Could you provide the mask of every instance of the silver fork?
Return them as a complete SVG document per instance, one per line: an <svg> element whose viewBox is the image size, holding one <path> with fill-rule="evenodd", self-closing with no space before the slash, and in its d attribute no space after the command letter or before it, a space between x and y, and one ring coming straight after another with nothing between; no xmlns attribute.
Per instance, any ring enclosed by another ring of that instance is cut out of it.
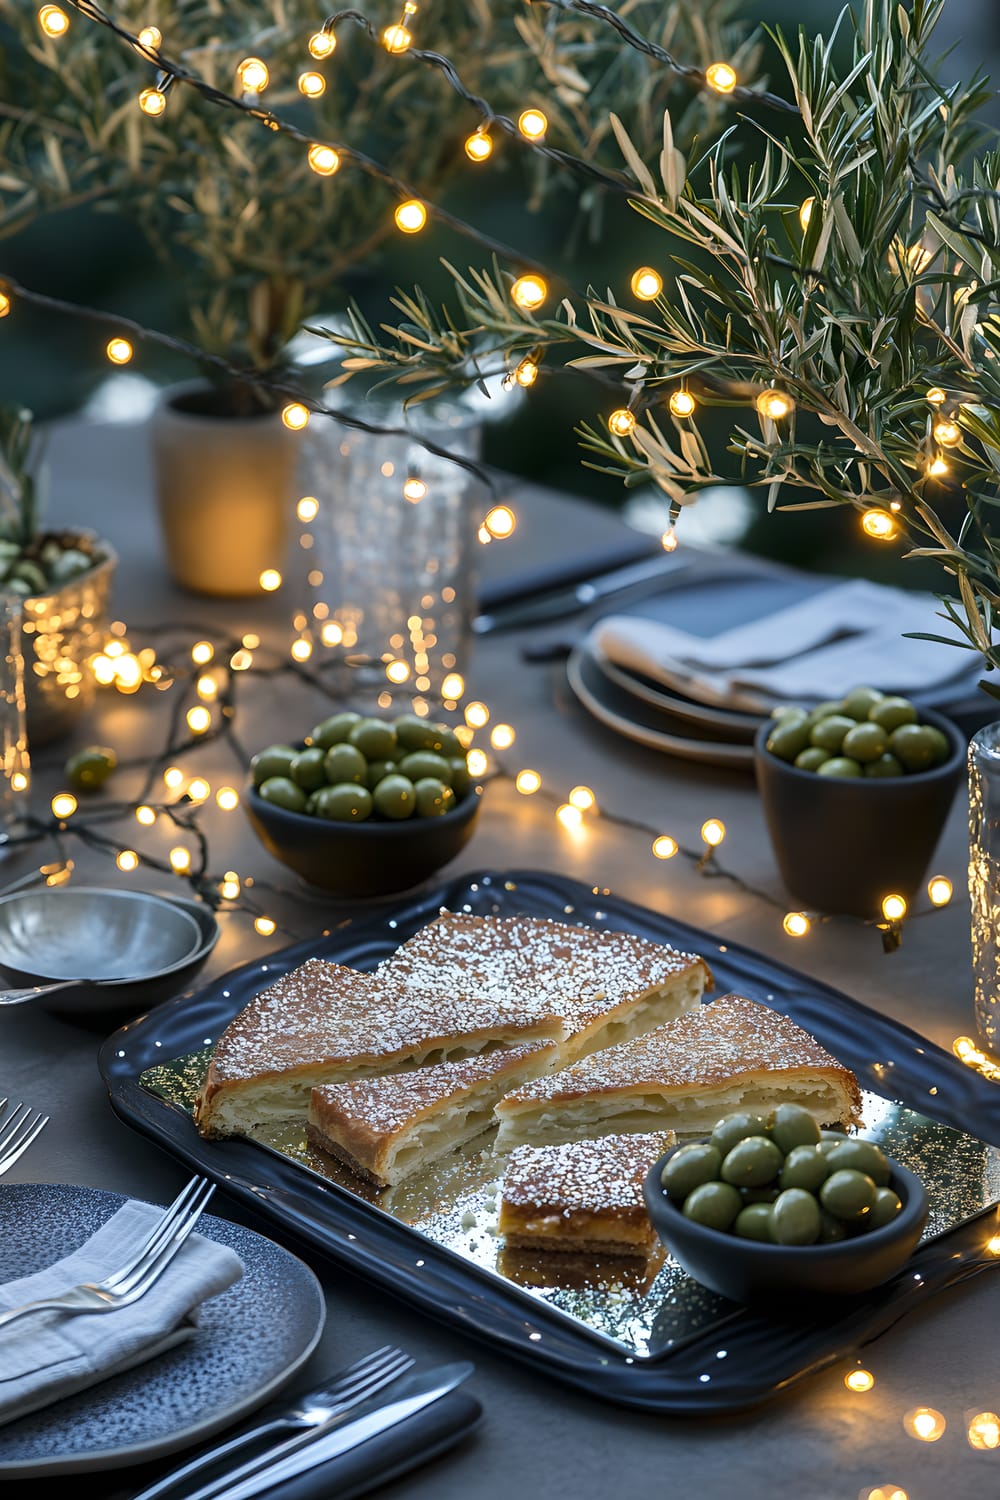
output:
<svg viewBox="0 0 1000 1500"><path fill-rule="evenodd" d="M215 1189L215 1184L201 1177L194 1177L165 1211L144 1243L126 1263L100 1282L83 1283L56 1296L31 1301L0 1315L0 1327L31 1312L47 1309L66 1311L106 1312L130 1304L142 1296L162 1274L192 1230Z"/></svg>
<svg viewBox="0 0 1000 1500"><path fill-rule="evenodd" d="M265 1421L194 1459L135 1496L132 1500L153 1500L204 1470L265 1437L287 1431L294 1435L284 1442L268 1448L253 1459L234 1469L230 1469L206 1485L192 1492L185 1492L184 1500L208 1500L234 1483L247 1477L312 1436L313 1431L322 1426L333 1425L337 1416L350 1410L395 1380L413 1365L413 1359L401 1350L387 1346L364 1357L342 1371L326 1385L299 1398L298 1404L275 1418Z"/></svg>
<svg viewBox="0 0 1000 1500"><path fill-rule="evenodd" d="M0 1177L6 1172L32 1143L48 1122L49 1117L18 1101L10 1103L6 1097L0 1100Z"/></svg>

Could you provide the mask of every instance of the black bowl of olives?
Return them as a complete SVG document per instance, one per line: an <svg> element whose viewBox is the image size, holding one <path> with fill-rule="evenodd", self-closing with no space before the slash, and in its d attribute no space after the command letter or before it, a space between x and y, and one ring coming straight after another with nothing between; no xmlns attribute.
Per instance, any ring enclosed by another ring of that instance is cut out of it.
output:
<svg viewBox="0 0 1000 1500"><path fill-rule="evenodd" d="M884 897L895 893L910 901L923 880L966 768L967 739L949 719L906 699L861 686L838 700L807 709L790 708L764 721L755 738L755 774L772 846L785 887L806 909L878 919Z"/></svg>
<svg viewBox="0 0 1000 1500"><path fill-rule="evenodd" d="M741 1110L720 1118L709 1137L678 1145L653 1164L644 1186L650 1218L663 1243L693 1279L737 1303L767 1307L778 1314L824 1316L823 1297L856 1296L885 1282L901 1269L919 1242L928 1214L928 1198L918 1176L886 1156L876 1144L838 1131L821 1130L811 1114L799 1105L781 1104L767 1114Z"/></svg>
<svg viewBox="0 0 1000 1500"><path fill-rule="evenodd" d="M384 720L347 710L324 719L301 743L267 745L251 760L251 782L243 804L251 826L271 854L307 882L345 900L388 895L414 887L456 857L472 835L482 795L467 769L466 753L451 727L409 713Z"/></svg>

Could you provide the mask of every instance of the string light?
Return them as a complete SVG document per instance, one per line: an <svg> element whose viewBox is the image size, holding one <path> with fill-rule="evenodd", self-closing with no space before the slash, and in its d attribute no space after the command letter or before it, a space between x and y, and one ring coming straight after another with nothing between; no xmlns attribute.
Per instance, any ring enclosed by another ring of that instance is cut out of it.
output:
<svg viewBox="0 0 1000 1500"><path fill-rule="evenodd" d="M169 852L169 862L174 872L178 874L187 873L191 867L191 853L185 846L175 846Z"/></svg>
<svg viewBox="0 0 1000 1500"><path fill-rule="evenodd" d="M400 685L408 680L411 674L410 666L406 661L399 659L388 662L385 668L385 674L388 680L396 685Z"/></svg>
<svg viewBox="0 0 1000 1500"><path fill-rule="evenodd" d="M537 771L530 769L523 769L517 773L515 780L516 790L523 795L531 795L537 792L542 786L542 778Z"/></svg>
<svg viewBox="0 0 1000 1500"><path fill-rule="evenodd" d="M150 51L155 51L159 49L162 43L162 33L156 25L149 25L142 28L137 34L137 40L141 46Z"/></svg>
<svg viewBox="0 0 1000 1500"><path fill-rule="evenodd" d="M404 233L416 233L423 229L427 221L427 208L419 199L409 199L399 204L396 209L394 215L396 225Z"/></svg>
<svg viewBox="0 0 1000 1500"><path fill-rule="evenodd" d="M779 390L769 389L760 393L756 399L756 408L759 414L766 419L773 421L779 421L788 416L794 409L794 402L791 396Z"/></svg>
<svg viewBox="0 0 1000 1500"><path fill-rule="evenodd" d="M518 129L528 140L540 140L545 134L548 127L548 121L546 116L540 109L534 108L525 109L519 116L517 123Z"/></svg>
<svg viewBox="0 0 1000 1500"><path fill-rule="evenodd" d="M892 539L896 534L896 523L892 514L888 511L877 507L865 509L861 517L861 526L866 535L873 539L884 540Z"/></svg>
<svg viewBox="0 0 1000 1500"><path fill-rule="evenodd" d="M658 835L652 843L652 853L658 860L666 860L674 857L679 851L679 846L676 840L668 835Z"/></svg>
<svg viewBox="0 0 1000 1500"><path fill-rule="evenodd" d="M325 59L332 55L337 45L337 38L332 31L321 30L313 34L308 41L308 50L311 56L318 60Z"/></svg>
<svg viewBox="0 0 1000 1500"><path fill-rule="evenodd" d="M220 895L227 900L235 900L240 896L241 885L237 871L226 871L219 887Z"/></svg>
<svg viewBox="0 0 1000 1500"><path fill-rule="evenodd" d="M981 1412L974 1415L967 1423L967 1440L972 1448L982 1450L994 1450L1000 1447L1000 1417L994 1412Z"/></svg>
<svg viewBox="0 0 1000 1500"><path fill-rule="evenodd" d="M473 161L478 162L485 161L492 155L494 144L491 136L485 130L478 130L466 138L464 145L465 154Z"/></svg>
<svg viewBox="0 0 1000 1500"><path fill-rule="evenodd" d="M225 786L218 789L215 800L219 808L223 811L232 811L239 806L240 798L238 791L230 786Z"/></svg>
<svg viewBox="0 0 1000 1500"><path fill-rule="evenodd" d="M51 800L51 810L54 816L61 820L68 819L77 810L78 804L77 798L71 793L67 792L56 793Z"/></svg>
<svg viewBox="0 0 1000 1500"><path fill-rule="evenodd" d="M177 790L182 786L185 780L184 772L178 766L170 766L163 771L163 781L168 790Z"/></svg>
<svg viewBox="0 0 1000 1500"><path fill-rule="evenodd" d="M11 774L10 782L12 790L16 792L21 792L27 790L29 783L29 778L23 771L16 771Z"/></svg>
<svg viewBox="0 0 1000 1500"><path fill-rule="evenodd" d="M256 918L254 922L254 927L257 933L263 936L271 936L276 930L277 923L271 918L261 915Z"/></svg>
<svg viewBox="0 0 1000 1500"><path fill-rule="evenodd" d="M811 220L812 214L815 204L815 197L810 196L804 200L800 206L798 216L801 229L804 234L807 230Z"/></svg>
<svg viewBox="0 0 1000 1500"><path fill-rule="evenodd" d="M284 406L281 413L281 419L286 428L295 431L301 431L307 426L310 419L310 411L300 402L291 402Z"/></svg>
<svg viewBox="0 0 1000 1500"><path fill-rule="evenodd" d="M262 59L255 57L249 57L242 60L236 70L237 80L244 93L253 94L260 94L266 89L269 83L269 69Z"/></svg>
<svg viewBox="0 0 1000 1500"><path fill-rule="evenodd" d="M0 317L6 317L12 311L12 303L9 294L0 286Z"/></svg>
<svg viewBox="0 0 1000 1500"><path fill-rule="evenodd" d="M343 628L337 621L328 621L322 627L320 633L321 641L325 646L334 647L341 644L344 636Z"/></svg>
<svg viewBox="0 0 1000 1500"><path fill-rule="evenodd" d="M108 359L114 364L121 365L128 363L132 359L134 351L133 347L129 340L121 336L112 337L107 343L105 351Z"/></svg>
<svg viewBox="0 0 1000 1500"><path fill-rule="evenodd" d="M189 728L193 734L203 734L210 728L212 721L211 711L205 706L200 704L194 706L187 711L186 720Z"/></svg>
<svg viewBox="0 0 1000 1500"><path fill-rule="evenodd" d="M340 155L335 149L325 144L315 143L308 148L307 159L310 167L317 175L330 176L337 172L341 164Z"/></svg>
<svg viewBox="0 0 1000 1500"><path fill-rule="evenodd" d="M306 71L299 75L297 82L298 90L306 97L312 99L320 97L326 90L326 79L316 71Z"/></svg>
<svg viewBox="0 0 1000 1500"><path fill-rule="evenodd" d="M642 301L652 301L661 293L663 285L662 277L654 268L647 266L642 266L632 273L630 280L630 288L633 296Z"/></svg>
<svg viewBox="0 0 1000 1500"><path fill-rule="evenodd" d="M204 674L197 679L196 686L196 691L200 697L211 700L217 697L219 688L218 683L215 678L208 674Z"/></svg>
<svg viewBox="0 0 1000 1500"><path fill-rule="evenodd" d="M946 1431L946 1420L942 1413L930 1407L917 1407L906 1413L903 1419L904 1430L912 1437L925 1442L936 1442Z"/></svg>
<svg viewBox="0 0 1000 1500"><path fill-rule="evenodd" d="M973 1039L967 1036L958 1036L952 1044L953 1052L963 1064L978 1071L985 1077L995 1081L1000 1081L1000 1060L991 1057L981 1050ZM1000 1235L995 1241L991 1240L987 1247L992 1254L1000 1254Z"/></svg>
<svg viewBox="0 0 1000 1500"><path fill-rule="evenodd" d="M888 921L893 922L901 921L905 916L908 908L905 898L897 894L890 894L883 898L881 905L882 916Z"/></svg>
<svg viewBox="0 0 1000 1500"><path fill-rule="evenodd" d="M489 709L485 704L479 701L473 701L465 706L464 715L467 725L475 729L485 727L490 717Z"/></svg>
<svg viewBox="0 0 1000 1500"><path fill-rule="evenodd" d="M202 777L194 777L187 785L186 794L192 801L199 802L206 800L211 792L210 784Z"/></svg>
<svg viewBox="0 0 1000 1500"><path fill-rule="evenodd" d="M711 848L718 847L724 841L726 834L725 824L720 820L714 818L706 820L702 825L700 832L702 840Z"/></svg>
<svg viewBox="0 0 1000 1500"><path fill-rule="evenodd" d="M859 1496L859 1500L908 1500L907 1492L894 1484L878 1485L865 1491Z"/></svg>
<svg viewBox="0 0 1000 1500"><path fill-rule="evenodd" d="M143 804L136 807L134 814L137 822L144 826L151 826L155 824L157 819L157 815L153 808Z"/></svg>
<svg viewBox="0 0 1000 1500"><path fill-rule="evenodd" d="M116 860L117 867L122 871L126 873L133 871L139 866L139 857L136 852L130 849L123 849L118 854Z"/></svg>
<svg viewBox="0 0 1000 1500"><path fill-rule="evenodd" d="M717 62L712 64L706 69L705 78L710 87L719 93L726 94L731 93L737 85L737 76L735 71L729 64L722 62Z"/></svg>
<svg viewBox="0 0 1000 1500"><path fill-rule="evenodd" d="M465 681L461 674L452 671L446 675L442 681L441 687L442 697L449 700L459 700L465 692Z"/></svg>
<svg viewBox="0 0 1000 1500"><path fill-rule="evenodd" d="M691 416L696 408L696 400L686 388L681 388L671 393L668 402L669 409L674 416L682 418Z"/></svg>
<svg viewBox="0 0 1000 1500"><path fill-rule="evenodd" d="M480 749L476 748L468 750L466 758L466 764L470 775L477 778L483 776L487 771L489 762L485 752Z"/></svg>
<svg viewBox="0 0 1000 1500"><path fill-rule="evenodd" d="M409 30L400 24L387 26L382 33L382 42L387 51L394 54L399 54L404 52L411 46L413 38Z"/></svg>
<svg viewBox="0 0 1000 1500"><path fill-rule="evenodd" d="M502 540L511 536L516 528L516 517L513 511L507 505L499 505L491 508L484 519L483 525L491 537Z"/></svg>
<svg viewBox="0 0 1000 1500"><path fill-rule="evenodd" d="M806 913L799 911L792 911L785 914L782 923L783 929L787 935L797 938L807 936L811 928L811 922Z"/></svg>
<svg viewBox="0 0 1000 1500"><path fill-rule="evenodd" d="M583 785L578 785L571 790L567 800L574 807L581 811L592 810L596 805L596 796L590 787Z"/></svg>
<svg viewBox="0 0 1000 1500"><path fill-rule="evenodd" d="M581 827L583 819L581 810L569 803L564 803L557 808L556 817L563 827L570 831L576 830Z"/></svg>
<svg viewBox="0 0 1000 1500"><path fill-rule="evenodd" d="M315 519L319 511L319 501L313 496L304 496L297 501L296 513L299 520L303 522L310 522Z"/></svg>
<svg viewBox="0 0 1000 1500"><path fill-rule="evenodd" d="M940 387L936 386L930 388L926 393L926 400L933 405L941 405L946 401L947 397L945 390Z"/></svg>
<svg viewBox="0 0 1000 1500"><path fill-rule="evenodd" d="M960 443L962 435L960 427L952 420L945 419L935 422L933 429L933 435L936 441L943 447L954 447Z"/></svg>
<svg viewBox="0 0 1000 1500"><path fill-rule="evenodd" d="M515 742L516 732L510 724L498 724L491 730L490 739L491 746L496 750L508 750Z"/></svg>
<svg viewBox="0 0 1000 1500"><path fill-rule="evenodd" d="M266 592L273 592L281 587L283 580L282 575L278 569L272 568L266 568L260 574L258 580L260 588Z"/></svg>
<svg viewBox="0 0 1000 1500"><path fill-rule="evenodd" d="M146 87L139 93L138 100L140 110L150 118L158 118L165 112L167 102L165 93L161 89L154 87Z"/></svg>
<svg viewBox="0 0 1000 1500"><path fill-rule="evenodd" d="M543 304L548 294L547 282L540 276L532 273L516 278L511 287L511 297L515 304L523 310L530 311L535 310Z"/></svg>
<svg viewBox="0 0 1000 1500"><path fill-rule="evenodd" d="M848 1372L844 1378L844 1384L851 1391L857 1393L864 1393L869 1391L874 1387L875 1381L874 1377L868 1370L858 1368Z"/></svg>
<svg viewBox="0 0 1000 1500"><path fill-rule="evenodd" d="M620 437L627 437L633 432L636 426L636 419L634 413L624 408L619 408L612 412L608 418L608 426L613 435Z"/></svg>
<svg viewBox="0 0 1000 1500"><path fill-rule="evenodd" d="M54 39L65 35L69 28L69 17L59 6L52 4L46 4L41 7L36 15L40 28L46 36Z"/></svg>
<svg viewBox="0 0 1000 1500"><path fill-rule="evenodd" d="M402 489L403 496L414 505L424 498L427 492L427 484L417 476L409 476L404 483Z"/></svg>
<svg viewBox="0 0 1000 1500"><path fill-rule="evenodd" d="M674 528L671 524L662 534L660 538L660 542L662 549L666 552L671 553L678 548L679 542Z"/></svg>
<svg viewBox="0 0 1000 1500"><path fill-rule="evenodd" d="M945 475L949 472L949 467L944 458L939 455L931 460L927 466L927 473L933 477L941 477Z"/></svg>
<svg viewBox="0 0 1000 1500"><path fill-rule="evenodd" d="M522 387L527 388L533 385L537 379L539 368L538 364L531 357L526 357L517 366L514 372L515 381Z"/></svg>
<svg viewBox="0 0 1000 1500"><path fill-rule="evenodd" d="M953 892L953 886L951 880L945 876L938 875L931 878L927 887L929 899L934 906L939 907L947 905L951 899Z"/></svg>
<svg viewBox="0 0 1000 1500"><path fill-rule="evenodd" d="M309 659L312 654L313 648L311 641L305 637L298 637L292 644L290 648L290 653L293 659L297 661L302 662Z"/></svg>

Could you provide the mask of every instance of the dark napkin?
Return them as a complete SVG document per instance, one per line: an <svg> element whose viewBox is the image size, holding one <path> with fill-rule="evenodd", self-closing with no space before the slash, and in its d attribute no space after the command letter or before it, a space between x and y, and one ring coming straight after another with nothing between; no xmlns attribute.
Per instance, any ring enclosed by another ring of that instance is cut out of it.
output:
<svg viewBox="0 0 1000 1500"><path fill-rule="evenodd" d="M505 607L555 590L569 588L615 569L650 558L663 551L658 537L638 532L619 543L604 545L601 549L568 557L564 555L545 563L493 581L483 580L477 589L477 606L482 615L492 614Z"/></svg>

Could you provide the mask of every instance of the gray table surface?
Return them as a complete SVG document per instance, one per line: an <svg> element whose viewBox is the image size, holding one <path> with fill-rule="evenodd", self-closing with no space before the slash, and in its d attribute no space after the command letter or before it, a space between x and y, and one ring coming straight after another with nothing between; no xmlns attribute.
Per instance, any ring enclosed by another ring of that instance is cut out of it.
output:
<svg viewBox="0 0 1000 1500"><path fill-rule="evenodd" d="M866 1348L862 1361L876 1378L869 1394L850 1394L842 1381L853 1360L827 1368L746 1414L696 1420L642 1415L578 1394L451 1331L316 1256L307 1256L325 1286L329 1313L324 1336L302 1379L316 1379L383 1342L399 1342L423 1359L473 1358L477 1368L470 1387L485 1405L485 1420L477 1435L440 1462L380 1491L424 1500L521 1495L601 1497L617 1489L719 1500L738 1492L754 1499L859 1500L875 1485L897 1486L912 1500L1000 1494L1000 1453L973 1451L964 1432L971 1413L1000 1408L1000 1378L992 1316L1000 1316L1000 1280L987 1276L939 1297ZM780 929L780 910L731 883L703 878L688 861L656 862L646 833L597 819L575 836L555 824L551 803L522 797L500 781L487 788L478 832L448 872L526 867L562 872L793 964L948 1047L956 1035L974 1031L967 905L963 895L967 806L959 796L934 862L955 881L956 898L948 909L908 924L901 949L887 956L872 929L831 923L795 944ZM724 862L754 886L782 896L751 776L667 758L614 735L590 719L567 690L561 664L524 664L518 655L527 631L477 640L469 673L470 689L518 731L512 764L535 766L553 787L591 784L602 808L657 824L694 846L704 817L720 816L728 826ZM222 602L185 597L172 587L161 560L143 427L69 422L55 425L49 445L49 522L93 525L113 542L121 557L112 604L140 645L143 626L165 621L209 624L290 641L291 590L252 601ZM28 1100L52 1114L51 1124L6 1181L88 1184L166 1202L185 1178L182 1166L113 1115L95 1062L100 1036L72 1023L24 1006L0 1014L0 1092ZM271 905L280 928L270 940L258 936L242 913L222 916L222 936L203 979L328 925L331 908L304 895L254 840L240 813L224 814L206 814L216 868L234 867L285 887ZM544 558L623 539L619 519L574 500L522 487L512 495L520 523L511 541L484 548L483 575L493 578ZM159 743L155 710L108 692L71 743L39 752L36 795L55 787L63 757L73 745L106 740L122 751ZM315 706L301 686L282 683L262 694L244 693L243 738L251 746L284 736L288 722L310 722ZM942 1439L929 1445L906 1436L902 1417L919 1404L941 1410L949 1424ZM215 743L187 763L215 783L239 779L229 751ZM119 1500L164 1469L162 1463L107 1474L106 1493ZM124 880L107 860L80 854L78 867L84 879ZM0 865L0 887L38 862L21 853ZM213 1211L248 1223L254 1222L220 1192ZM47 1494L51 1480L9 1484L11 1494Z"/></svg>

